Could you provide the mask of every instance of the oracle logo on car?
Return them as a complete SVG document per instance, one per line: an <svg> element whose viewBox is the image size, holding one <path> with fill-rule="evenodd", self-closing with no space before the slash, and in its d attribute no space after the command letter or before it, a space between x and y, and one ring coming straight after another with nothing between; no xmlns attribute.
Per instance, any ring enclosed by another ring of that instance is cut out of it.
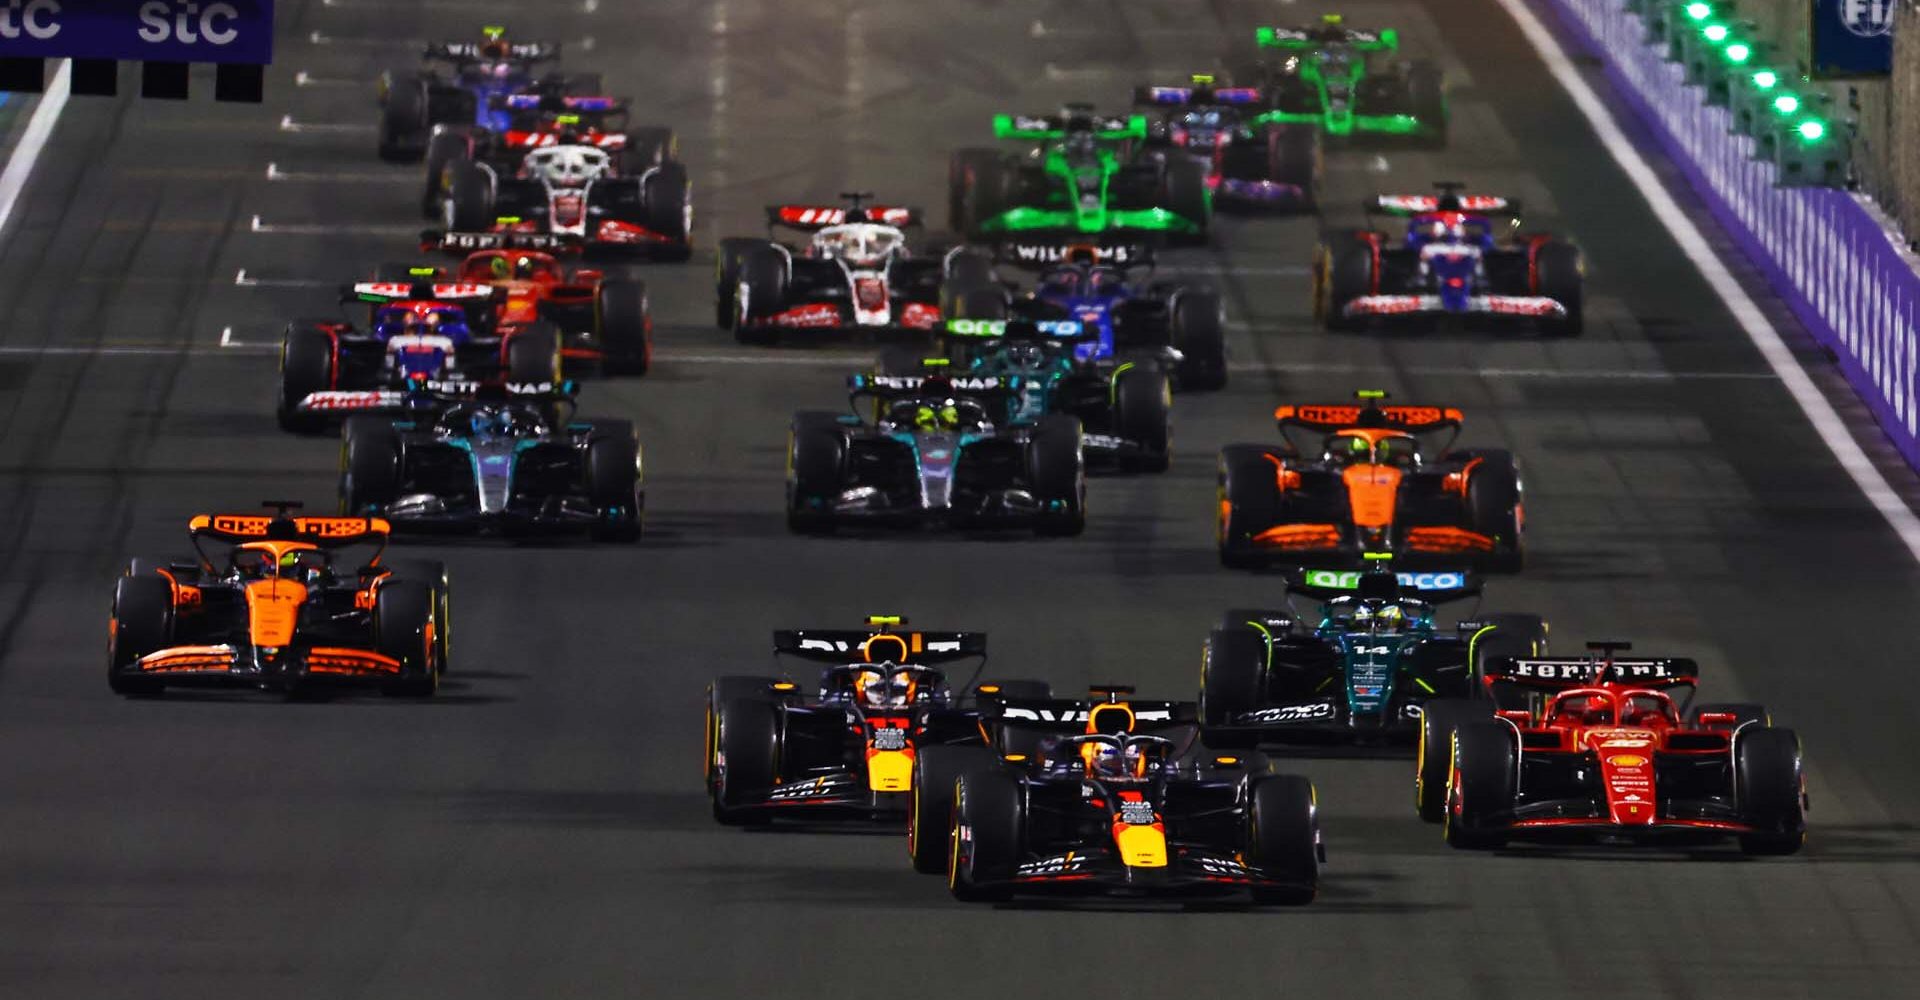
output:
<svg viewBox="0 0 1920 1000"><path fill-rule="evenodd" d="M34 39L45 40L51 39L58 35L62 26L55 19L61 12L61 0L8 0L6 6L0 9L0 38L17 39L25 35Z"/></svg>

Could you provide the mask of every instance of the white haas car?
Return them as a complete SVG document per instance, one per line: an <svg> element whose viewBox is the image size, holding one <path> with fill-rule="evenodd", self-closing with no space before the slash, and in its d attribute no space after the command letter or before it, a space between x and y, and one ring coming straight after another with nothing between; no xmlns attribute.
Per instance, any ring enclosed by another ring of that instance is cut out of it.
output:
<svg viewBox="0 0 1920 1000"><path fill-rule="evenodd" d="M551 237L557 246L576 246L589 251L626 252L682 261L691 255L691 188L683 165L675 161L654 162L636 176L619 173L616 159L602 143L562 139L527 152L514 176L505 176L485 161L460 161L448 166L443 220L448 232L426 234L430 242L468 249L488 249L504 234Z"/></svg>
<svg viewBox="0 0 1920 1000"><path fill-rule="evenodd" d="M767 207L769 238L731 238L720 241L716 280L717 324L744 343L772 343L795 331L882 330L932 332L941 324L940 289L948 270L961 256L958 250L912 252L905 230L921 223L918 209L864 204L867 194L845 194L846 206L779 205ZM793 246L771 238L776 227L811 234L805 246Z"/></svg>

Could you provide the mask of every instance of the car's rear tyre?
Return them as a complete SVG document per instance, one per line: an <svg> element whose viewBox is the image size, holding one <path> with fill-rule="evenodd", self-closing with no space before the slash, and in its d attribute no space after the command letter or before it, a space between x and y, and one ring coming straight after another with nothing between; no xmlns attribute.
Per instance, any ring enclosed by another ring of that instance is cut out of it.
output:
<svg viewBox="0 0 1920 1000"><path fill-rule="evenodd" d="M1494 551L1479 558L1480 569L1491 572L1513 573L1522 570L1525 559L1523 497L1522 479L1518 461L1509 451L1494 449L1475 452L1482 460L1472 471L1468 479L1467 498L1474 529L1494 540Z"/></svg>
<svg viewBox="0 0 1920 1000"><path fill-rule="evenodd" d="M1178 378L1177 387L1183 391L1216 391L1226 387L1228 376L1224 314L1218 293L1208 290L1189 290L1177 296L1171 318L1171 343L1183 356L1175 372Z"/></svg>
<svg viewBox="0 0 1920 1000"><path fill-rule="evenodd" d="M1165 472L1170 465L1171 449L1171 430L1170 426L1171 392L1170 380L1164 372L1154 368L1135 366L1119 373L1115 378L1113 393L1114 427L1120 437L1139 446L1140 451L1122 451L1123 468L1131 472Z"/></svg>
<svg viewBox="0 0 1920 1000"><path fill-rule="evenodd" d="M495 221L495 194L490 176L479 164L472 161L457 161L449 165L444 173L446 188L441 217L446 230L453 232L485 232L491 230Z"/></svg>
<svg viewBox="0 0 1920 1000"><path fill-rule="evenodd" d="M965 774L957 780L948 858L949 890L956 899L971 902L1000 901L1011 897L1009 885L1022 852L1024 818L1018 782L1014 776L1002 770L983 770Z"/></svg>
<svg viewBox="0 0 1920 1000"><path fill-rule="evenodd" d="M767 246L766 240L747 238L723 238L716 248L715 284L716 292L716 326L721 329L733 329L737 319L736 293L740 280L740 266L745 256L755 248Z"/></svg>
<svg viewBox="0 0 1920 1000"><path fill-rule="evenodd" d="M1212 218L1212 196L1206 184L1210 165L1190 156L1175 156L1166 165L1165 198L1167 210L1186 220L1195 227L1183 237L1193 242L1205 242L1209 234Z"/></svg>
<svg viewBox="0 0 1920 1000"><path fill-rule="evenodd" d="M1283 887L1256 887L1251 892L1256 904L1296 906L1310 904L1317 894L1318 869L1321 859L1316 796L1310 780L1299 775L1274 775L1253 780L1249 794L1247 845L1253 864L1267 873L1294 884Z"/></svg>
<svg viewBox="0 0 1920 1000"><path fill-rule="evenodd" d="M426 582L402 579L384 583L377 590L374 615L374 643L376 651L401 662L401 677L386 683L381 692L390 696L424 698L433 696L437 691L440 673L435 657L438 642L431 638L437 611L432 589Z"/></svg>
<svg viewBox="0 0 1920 1000"><path fill-rule="evenodd" d="M596 337L601 353L602 371L609 375L643 376L649 372L653 347L649 297L645 283L638 281L604 281L599 287L596 298Z"/></svg>
<svg viewBox="0 0 1920 1000"><path fill-rule="evenodd" d="M972 148L955 151L950 157L949 178L949 229L971 239L980 236L980 225L1005 211L1007 173L1003 156L998 149Z"/></svg>
<svg viewBox="0 0 1920 1000"><path fill-rule="evenodd" d="M974 287L1000 284L992 255L975 250L963 249L951 257L946 263L946 270L942 277L945 284L951 287Z"/></svg>
<svg viewBox="0 0 1920 1000"><path fill-rule="evenodd" d="M1536 250L1534 262L1535 287L1533 293L1558 301L1568 313L1564 319L1541 320L1541 331L1549 336L1566 337L1578 336L1584 330L1584 267L1580 251L1571 244L1557 240L1546 242Z"/></svg>
<svg viewBox="0 0 1920 1000"><path fill-rule="evenodd" d="M1269 659L1268 641L1261 634L1248 628L1224 628L1211 631L1204 645L1198 709L1207 745L1218 748L1245 747L1258 741L1250 734L1223 732L1216 728L1230 725L1236 717L1258 708L1264 699Z"/></svg>
<svg viewBox="0 0 1920 1000"><path fill-rule="evenodd" d="M1237 444L1226 446L1220 453L1218 464L1216 543L1222 564L1231 568L1255 568L1265 563L1264 553L1252 540L1254 536L1276 524L1280 511L1279 477L1283 459L1266 446Z"/></svg>
<svg viewBox="0 0 1920 1000"><path fill-rule="evenodd" d="M789 274L786 258L771 245L764 242L744 249L738 263L738 277L734 293L735 317L733 327L737 341L746 344L771 344L778 340L778 327L755 322L780 313L785 307Z"/></svg>
<svg viewBox="0 0 1920 1000"><path fill-rule="evenodd" d="M950 279L941 288L942 319L1006 320L1009 316L1010 308L1007 290L995 282L982 282L969 279Z"/></svg>
<svg viewBox="0 0 1920 1000"><path fill-rule="evenodd" d="M428 87L427 81L417 75L407 75L398 79L389 87L380 118L378 152L381 159L391 162L416 162L424 153L430 127Z"/></svg>
<svg viewBox="0 0 1920 1000"><path fill-rule="evenodd" d="M1749 727L1736 738L1734 752L1737 802L1743 819L1756 831L1738 837L1743 852L1752 855L1786 855L1796 853L1805 842L1805 799L1800 742L1793 730L1767 727Z"/></svg>
<svg viewBox="0 0 1920 1000"><path fill-rule="evenodd" d="M325 428L327 420L322 416L301 411L297 407L308 395L332 388L335 360L333 338L326 332L308 324L296 323L288 326L281 353L279 398L276 409L277 420L282 429L297 433L313 433Z"/></svg>
<svg viewBox="0 0 1920 1000"><path fill-rule="evenodd" d="M560 384L562 369L559 331L554 325L546 321L539 321L508 338L505 345L505 373L508 381L525 385Z"/></svg>
<svg viewBox="0 0 1920 1000"><path fill-rule="evenodd" d="M1470 679L1476 694L1482 690L1481 681L1486 675L1486 666L1499 658L1523 659L1544 656L1548 650L1549 626L1544 617L1523 613L1500 613L1486 616L1483 620L1486 626L1470 640Z"/></svg>
<svg viewBox="0 0 1920 1000"><path fill-rule="evenodd" d="M108 682L113 693L131 697L154 696L163 692L163 685L154 679L128 673L141 657L165 648L170 644L174 614L172 588L168 581L157 574L124 575L116 580L113 604L113 628L110 637Z"/></svg>
<svg viewBox="0 0 1920 1000"><path fill-rule="evenodd" d="M1365 327L1364 319L1346 317L1345 308L1356 299L1372 293L1377 279L1377 262L1372 245L1356 233L1334 232L1326 235L1316 251L1312 277L1314 317L1329 331L1352 331Z"/></svg>
<svg viewBox="0 0 1920 1000"><path fill-rule="evenodd" d="M1421 125L1421 133L1427 144L1433 148L1443 148L1448 144L1449 122L1443 75L1436 65L1426 60L1415 60L1405 75L1410 109Z"/></svg>
<svg viewBox="0 0 1920 1000"><path fill-rule="evenodd" d="M592 532L596 540L614 542L634 542L641 536L643 512L641 452L630 423L623 421L600 421L588 443L586 459L587 493L598 515Z"/></svg>
<svg viewBox="0 0 1920 1000"><path fill-rule="evenodd" d="M451 669L451 649L450 578L444 563L434 560L401 558L382 560L396 579L417 581L427 584L434 607L434 656L438 671L443 675Z"/></svg>
<svg viewBox="0 0 1920 1000"><path fill-rule="evenodd" d="M339 491L342 515L351 516L378 515L397 497L402 475L402 447L400 437L391 420L372 416L353 416L343 426Z"/></svg>
<svg viewBox="0 0 1920 1000"><path fill-rule="evenodd" d="M425 160L422 205L423 216L430 219L441 218L443 211L443 203L449 187L448 172L454 164L472 162L471 139L465 132L443 129L433 133L428 144Z"/></svg>
<svg viewBox="0 0 1920 1000"><path fill-rule="evenodd" d="M1062 414L1049 414L1042 419L1030 438L1027 450L1028 473L1035 497L1041 508L1035 519L1035 532L1049 536L1076 536L1084 532L1086 483L1082 446L1082 427L1078 418Z"/></svg>
<svg viewBox="0 0 1920 1000"><path fill-rule="evenodd" d="M626 130L627 142L621 163L622 171L629 175L637 175L652 167L676 160L678 147L676 135L669 126L631 126Z"/></svg>
<svg viewBox="0 0 1920 1000"><path fill-rule="evenodd" d="M1512 809L1515 792L1517 753L1513 729L1504 722L1470 722L1454 729L1447 796L1448 807L1443 815L1444 840L1456 849L1489 850L1504 846L1508 837L1503 815Z"/></svg>
<svg viewBox="0 0 1920 1000"><path fill-rule="evenodd" d="M1274 183L1298 187L1303 194L1294 207L1309 212L1318 207L1323 171L1321 135L1318 127L1310 125L1276 126L1267 132L1267 178Z"/></svg>
<svg viewBox="0 0 1920 1000"><path fill-rule="evenodd" d="M788 457L787 520L790 532L812 535L831 533L835 525L834 506L839 497L845 475L846 438L837 414L825 412L803 412L796 415L790 426Z"/></svg>
<svg viewBox="0 0 1920 1000"><path fill-rule="evenodd" d="M946 871L957 781L964 775L1000 767L998 755L990 749L980 747L930 746L917 751L913 765L911 806L908 819L908 851L914 870L924 874L939 874Z"/></svg>
<svg viewBox="0 0 1920 1000"><path fill-rule="evenodd" d="M647 228L674 241L673 247L664 255L670 259L686 260L691 254L691 182L683 164L671 161L661 165L646 177L642 184Z"/></svg>
<svg viewBox="0 0 1920 1000"><path fill-rule="evenodd" d="M1423 704L1417 745L1415 791L1416 811L1423 821L1437 823L1445 817L1448 774L1451 766L1453 733L1461 726L1473 722L1490 721L1493 717L1494 703L1480 699L1448 699L1431 699Z"/></svg>
<svg viewBox="0 0 1920 1000"><path fill-rule="evenodd" d="M778 705L770 699L736 698L708 708L709 741L714 751L710 768L709 795L715 820L728 826L765 825L773 821L770 812L752 807L763 801L775 782L779 754Z"/></svg>

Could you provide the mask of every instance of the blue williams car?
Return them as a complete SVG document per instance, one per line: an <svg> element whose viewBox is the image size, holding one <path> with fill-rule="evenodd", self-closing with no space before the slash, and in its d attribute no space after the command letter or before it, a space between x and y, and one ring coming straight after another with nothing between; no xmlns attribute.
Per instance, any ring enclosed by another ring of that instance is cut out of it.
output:
<svg viewBox="0 0 1920 1000"><path fill-rule="evenodd" d="M382 159L397 162L416 162L424 157L435 125L474 126L503 134L513 126L515 109L502 102L513 95L601 94L601 80L598 74L567 75L557 72L540 72L540 66L558 61L561 47L555 42L512 42L502 27L486 27L479 41L428 44L422 51L422 65L416 69L383 73L379 83L380 104L379 153Z"/></svg>
<svg viewBox="0 0 1920 1000"><path fill-rule="evenodd" d="M1203 391L1224 388L1227 378L1224 317L1218 292L1151 280L1152 251L1141 244L1073 245L1004 243L994 259L969 251L951 264L942 295L943 317L982 320L1075 320L1099 335L1075 349L1080 360L1115 359L1154 364L1169 373L1177 391ZM1001 278L996 263L1037 271L1034 286L1024 289Z"/></svg>

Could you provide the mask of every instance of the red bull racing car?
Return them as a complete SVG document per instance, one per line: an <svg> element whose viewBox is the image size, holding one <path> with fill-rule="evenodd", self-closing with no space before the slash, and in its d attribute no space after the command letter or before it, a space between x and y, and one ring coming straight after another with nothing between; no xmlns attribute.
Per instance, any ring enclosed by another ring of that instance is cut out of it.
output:
<svg viewBox="0 0 1920 1000"><path fill-rule="evenodd" d="M1219 453L1217 540L1222 563L1246 569L1281 560L1297 565L1356 565L1364 553L1391 552L1400 566L1468 564L1481 571L1516 572L1523 564L1524 507L1519 460L1503 449L1452 449L1465 417L1458 409L1384 404L1385 392L1358 392L1358 404L1281 406L1274 411L1284 442L1280 445L1232 444Z"/></svg>

